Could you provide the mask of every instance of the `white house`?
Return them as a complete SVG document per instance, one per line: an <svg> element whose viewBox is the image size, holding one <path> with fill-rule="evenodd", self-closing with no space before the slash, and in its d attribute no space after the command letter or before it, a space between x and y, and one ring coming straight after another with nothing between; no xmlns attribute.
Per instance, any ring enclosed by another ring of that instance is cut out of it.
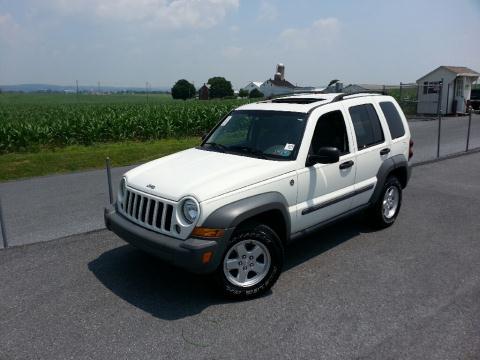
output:
<svg viewBox="0 0 480 360"><path fill-rule="evenodd" d="M439 66L438 68L430 72L417 80L417 84L419 88L418 95L417 113L424 114L437 114L438 100L441 90L441 114L449 114L462 113L466 112L466 101L470 99L472 83L480 77L479 73L466 67L450 66ZM440 90L440 84L443 80L443 85Z"/></svg>
<svg viewBox="0 0 480 360"><path fill-rule="evenodd" d="M285 94L289 94L295 92L295 86L286 80L269 79L261 85L260 90L264 95L266 97Z"/></svg>
<svg viewBox="0 0 480 360"><path fill-rule="evenodd" d="M249 83L244 87L241 89L248 91L248 93L255 89L259 90L261 85L264 84L261 82L253 81Z"/></svg>

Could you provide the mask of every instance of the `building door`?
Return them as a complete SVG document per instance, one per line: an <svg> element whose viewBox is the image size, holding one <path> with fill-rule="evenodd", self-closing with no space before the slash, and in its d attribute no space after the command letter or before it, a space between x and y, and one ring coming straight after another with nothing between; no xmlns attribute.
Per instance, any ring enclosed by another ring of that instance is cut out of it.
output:
<svg viewBox="0 0 480 360"><path fill-rule="evenodd" d="M455 81L455 94L456 108L456 112L465 112L465 100L464 96L465 88L465 78L463 77L457 77Z"/></svg>

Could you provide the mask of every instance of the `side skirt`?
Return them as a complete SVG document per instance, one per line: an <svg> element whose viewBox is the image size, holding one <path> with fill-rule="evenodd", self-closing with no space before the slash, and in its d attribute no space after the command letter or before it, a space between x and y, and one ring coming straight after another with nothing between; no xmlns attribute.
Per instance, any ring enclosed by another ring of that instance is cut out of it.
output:
<svg viewBox="0 0 480 360"><path fill-rule="evenodd" d="M358 213L364 210L370 206L370 203L365 204L338 215L332 218L312 226L308 228L292 234L287 242L291 242L300 238L304 237L321 229L336 222Z"/></svg>

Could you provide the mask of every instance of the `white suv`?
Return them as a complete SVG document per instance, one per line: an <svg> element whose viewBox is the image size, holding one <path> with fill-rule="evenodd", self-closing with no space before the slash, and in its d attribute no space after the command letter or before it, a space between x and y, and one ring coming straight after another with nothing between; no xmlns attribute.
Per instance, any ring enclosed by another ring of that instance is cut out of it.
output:
<svg viewBox="0 0 480 360"><path fill-rule="evenodd" d="M173 154L142 165L126 173L121 182L115 206L105 209L106 227L135 246L157 256L165 261L198 273L214 273L224 293L237 298L251 297L263 293L275 283L282 269L285 244L330 223L362 210L368 210L374 223L383 228L395 222L401 205L402 193L410 177L409 159L412 155L412 144L406 117L393 97L370 94L299 94L241 106L227 115L204 138L200 146Z"/></svg>

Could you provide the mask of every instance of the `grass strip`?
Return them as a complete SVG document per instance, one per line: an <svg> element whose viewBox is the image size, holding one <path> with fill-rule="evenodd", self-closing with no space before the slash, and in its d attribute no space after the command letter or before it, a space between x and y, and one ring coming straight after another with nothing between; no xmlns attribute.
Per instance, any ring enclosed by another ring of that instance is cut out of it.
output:
<svg viewBox="0 0 480 360"><path fill-rule="evenodd" d="M43 149L37 152L23 153L12 153L0 155L0 181L5 181L44 175L65 173L83 170L103 168L105 164L105 158L110 156L112 166L122 166L140 163L151 160L198 145L201 138L193 137L177 139L166 139L154 141L140 142L130 141L115 143L97 144L89 146L77 145L54 149Z"/></svg>

